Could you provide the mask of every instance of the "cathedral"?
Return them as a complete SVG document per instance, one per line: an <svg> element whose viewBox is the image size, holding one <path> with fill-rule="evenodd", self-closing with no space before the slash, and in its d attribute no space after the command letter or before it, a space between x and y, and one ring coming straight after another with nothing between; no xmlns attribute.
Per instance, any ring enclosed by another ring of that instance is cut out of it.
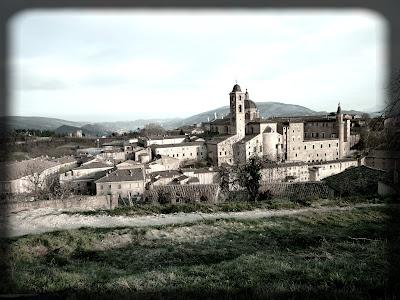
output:
<svg viewBox="0 0 400 300"><path fill-rule="evenodd" d="M235 84L229 94L230 106L230 113L226 118L213 120L207 124L209 130L217 135L210 140L206 141L208 159L215 165L228 164L243 164L252 156L258 156L276 162L320 162L338 160L344 158L349 154L351 146L356 143L356 137L350 134L350 120L345 120L339 103L335 117L324 116L312 117L308 116L300 117L288 117L261 119L256 103L250 100L248 91L243 92L239 85Z"/></svg>

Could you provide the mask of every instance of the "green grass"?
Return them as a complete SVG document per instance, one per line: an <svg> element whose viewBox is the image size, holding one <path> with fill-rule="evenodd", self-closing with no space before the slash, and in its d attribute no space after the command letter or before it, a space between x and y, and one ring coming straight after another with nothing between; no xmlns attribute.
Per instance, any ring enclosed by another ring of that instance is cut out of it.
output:
<svg viewBox="0 0 400 300"><path fill-rule="evenodd" d="M175 204L135 204L129 207L125 206L118 207L111 211L109 210L95 210L75 212L65 212L66 214L101 215L106 215L117 216L121 215L126 216L132 216L162 214L182 213L201 212L205 213L220 212L234 212L247 211L257 209L295 209L307 207L347 206L362 203L385 203L385 199L376 198L348 197L346 198L318 199L303 201L296 201L285 199L274 199L254 202L248 201L230 201L219 203L197 203Z"/></svg>
<svg viewBox="0 0 400 300"><path fill-rule="evenodd" d="M6 240L10 247L10 265L13 282L5 292L14 293L46 293L63 296L73 293L78 297L95 298L135 297L150 299L229 299L259 299L318 298L322 299L350 297L354 299L363 299L383 297L389 286L388 276L390 269L386 254L391 241L398 239L398 233L386 230L385 224L392 221L388 215L398 209L388 210L376 207L323 213L306 213L294 216L242 221L226 220L208 221L190 225L149 227L150 228L85 229L55 232ZM393 251L398 258L398 251Z"/></svg>

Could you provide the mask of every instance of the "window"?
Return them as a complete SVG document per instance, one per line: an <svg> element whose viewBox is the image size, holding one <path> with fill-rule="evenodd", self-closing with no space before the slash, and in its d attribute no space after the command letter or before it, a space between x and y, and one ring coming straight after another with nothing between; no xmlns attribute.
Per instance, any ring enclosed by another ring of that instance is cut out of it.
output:
<svg viewBox="0 0 400 300"><path fill-rule="evenodd" d="M222 153L222 152L219 153L221 157Z"/></svg>
<svg viewBox="0 0 400 300"><path fill-rule="evenodd" d="M329 147L331 147L331 144L328 144Z"/></svg>
<svg viewBox="0 0 400 300"><path fill-rule="evenodd" d="M316 146L312 145L313 149L315 149L315 147Z"/></svg>
<svg viewBox="0 0 400 300"><path fill-rule="evenodd" d="M295 157L297 157L297 153L296 152Z"/></svg>
<svg viewBox="0 0 400 300"><path fill-rule="evenodd" d="M183 153L183 156L185 156L185 153Z"/></svg>
<svg viewBox="0 0 400 300"><path fill-rule="evenodd" d="M179 154L176 154L177 157L179 157Z"/></svg>
<svg viewBox="0 0 400 300"><path fill-rule="evenodd" d="M306 150L306 146L304 146L305 151Z"/></svg>
<svg viewBox="0 0 400 300"><path fill-rule="evenodd" d="M203 155L202 151L200 154Z"/></svg>
<svg viewBox="0 0 400 300"><path fill-rule="evenodd" d="M242 112L242 105L239 105L239 112Z"/></svg>
<svg viewBox="0 0 400 300"><path fill-rule="evenodd" d="M111 189L111 183L109 186L109 189Z"/></svg>
<svg viewBox="0 0 400 300"><path fill-rule="evenodd" d="M191 152L190 155L191 156L193 156Z"/></svg>
<svg viewBox="0 0 400 300"><path fill-rule="evenodd" d="M323 148L323 145L321 143L321 148Z"/></svg>

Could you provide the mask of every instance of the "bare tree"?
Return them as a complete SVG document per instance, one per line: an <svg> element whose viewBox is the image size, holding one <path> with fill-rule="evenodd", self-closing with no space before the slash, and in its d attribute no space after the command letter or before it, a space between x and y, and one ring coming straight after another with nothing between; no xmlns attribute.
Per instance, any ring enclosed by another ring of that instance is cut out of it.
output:
<svg viewBox="0 0 400 300"><path fill-rule="evenodd" d="M26 177L26 190L29 194L33 196L35 200L41 199L62 198L72 193L72 184L69 182L65 184L60 184L59 175L60 171L56 172L52 172L47 169L43 170L40 166L40 162L35 160L28 163L26 167L22 172L22 177Z"/></svg>
<svg viewBox="0 0 400 300"><path fill-rule="evenodd" d="M148 123L150 124L146 124L142 130L141 128L140 134L144 136L157 136L165 134L165 130L164 129L160 124L156 123Z"/></svg>
<svg viewBox="0 0 400 300"><path fill-rule="evenodd" d="M46 178L43 173L43 170L40 169L40 163L35 160L28 163L25 169L20 172L22 172L22 176L20 177L25 177L26 179L26 184L25 189L26 187L27 192L33 196L35 200L39 198L41 198L42 192L46 183Z"/></svg>

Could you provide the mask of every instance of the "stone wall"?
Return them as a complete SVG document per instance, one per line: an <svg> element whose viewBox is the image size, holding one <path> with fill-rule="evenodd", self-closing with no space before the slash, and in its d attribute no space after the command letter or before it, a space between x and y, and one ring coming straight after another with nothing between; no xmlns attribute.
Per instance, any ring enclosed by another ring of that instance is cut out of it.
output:
<svg viewBox="0 0 400 300"><path fill-rule="evenodd" d="M332 198L334 195L334 191L324 182L293 182L291 183L262 183L260 187L260 192L268 192L272 197L279 198L283 198L293 200L303 200L321 198Z"/></svg>
<svg viewBox="0 0 400 300"><path fill-rule="evenodd" d="M162 201L162 204L169 203L175 204L176 203L212 202L217 202L220 189L219 184L198 184L194 185L176 185L158 186L154 186L149 190L144 191L144 198L146 202L158 203Z"/></svg>
<svg viewBox="0 0 400 300"><path fill-rule="evenodd" d="M116 205L110 196L78 196L73 198L50 200L28 201L1 203L0 209L5 210L9 212L17 212L25 210L32 210L42 208L69 209L112 209Z"/></svg>

